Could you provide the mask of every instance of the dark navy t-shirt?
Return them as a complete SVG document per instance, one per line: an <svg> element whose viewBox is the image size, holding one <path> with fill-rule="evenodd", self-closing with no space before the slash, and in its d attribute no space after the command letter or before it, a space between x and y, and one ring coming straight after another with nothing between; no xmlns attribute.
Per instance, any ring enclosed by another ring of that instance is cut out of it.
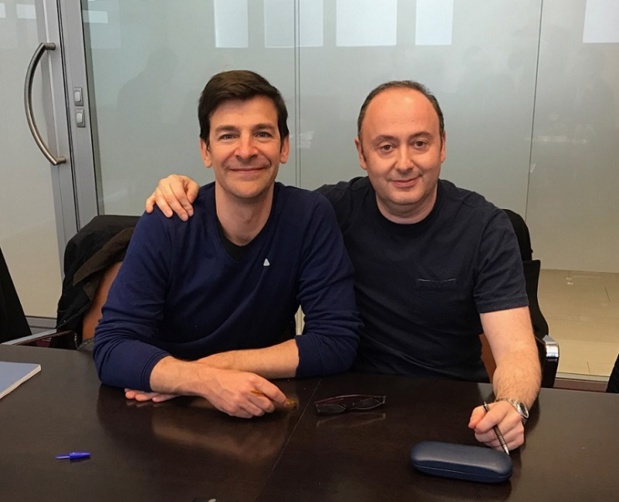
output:
<svg viewBox="0 0 619 502"><path fill-rule="evenodd" d="M487 379L481 356L480 336L482 329L479 314L524 306L528 305L519 247L511 224L504 212L485 200L481 195L459 188L447 181L439 180L436 204L431 213L421 222L414 224L396 224L386 219L377 208L375 193L367 177L355 179L319 189L333 204L355 272L355 286L357 302L364 326L354 367L361 371L408 375L439 376L478 381Z"/></svg>

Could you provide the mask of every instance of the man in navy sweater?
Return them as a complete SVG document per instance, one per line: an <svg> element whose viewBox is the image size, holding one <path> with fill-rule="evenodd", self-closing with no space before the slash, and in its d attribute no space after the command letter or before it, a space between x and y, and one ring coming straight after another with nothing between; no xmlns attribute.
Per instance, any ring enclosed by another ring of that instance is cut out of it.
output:
<svg viewBox="0 0 619 502"><path fill-rule="evenodd" d="M353 272L331 204L322 195L275 183L280 162L287 162L289 147L286 107L279 92L259 75L248 71L229 71L214 76L203 90L199 105L201 155L206 166L214 170L215 182L200 188L194 203L194 218L189 222L167 218L158 210L139 219L122 267L110 291L95 335L94 356L101 382L124 388L128 399L160 401L179 395L199 395L230 415L248 418L270 412L287 398L269 379L323 375L348 370L355 357L361 323L354 300ZM290 325L300 304L305 314L304 334L295 337Z"/></svg>
<svg viewBox="0 0 619 502"><path fill-rule="evenodd" d="M443 115L437 100L422 84L410 81L392 81L379 86L368 95L360 110L355 141L360 164L369 176L319 188L334 207L355 271L355 287L359 309L364 324L354 368L361 371L418 376L435 376L475 381L488 379L481 358L480 333L486 334L496 365L492 381L496 398L487 411L480 405L473 409L468 426L473 429L478 440L496 449L502 449L492 426L499 425L510 450L524 443L524 422L540 388L540 366L529 313L520 253L514 232L506 214L479 195L438 178L446 155L446 139ZM161 181L157 190L147 202L148 211L154 202L170 216L174 210L187 220L197 185L188 178L173 176Z"/></svg>

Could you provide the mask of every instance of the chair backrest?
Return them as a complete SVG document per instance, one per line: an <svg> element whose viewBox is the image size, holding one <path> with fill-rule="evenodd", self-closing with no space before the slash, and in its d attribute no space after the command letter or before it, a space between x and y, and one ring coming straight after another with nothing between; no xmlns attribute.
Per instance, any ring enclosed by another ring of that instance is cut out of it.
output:
<svg viewBox="0 0 619 502"><path fill-rule="evenodd" d="M550 388L554 387L558 367L559 351L558 343L549 336L549 327L539 305L538 296L538 287L541 269L541 264L540 260L531 260L523 262L523 264L526 286L529 303L529 308L533 329L538 347L540 362L542 370L542 387Z"/></svg>
<svg viewBox="0 0 619 502"><path fill-rule="evenodd" d="M503 210L510 220L518 240L522 260L525 261L532 260L532 251L530 233L525 221L519 214L508 209L503 209Z"/></svg>
<svg viewBox="0 0 619 502"><path fill-rule="evenodd" d="M94 338L95 330L102 315L102 308L106 301L111 286L123 262L116 262L108 267L104 272L99 281L95 291L94 296L87 311L84 313L82 321L82 341Z"/></svg>
<svg viewBox="0 0 619 502"><path fill-rule="evenodd" d="M541 264L540 260L534 260L529 229L524 219L517 213L508 209L504 210L511 222L518 240L523 266L527 294L529 301L529 307L534 333L539 339L549 334L549 328L540 307L538 297L538 289L541 270Z"/></svg>
<svg viewBox="0 0 619 502"><path fill-rule="evenodd" d="M609 379L608 385L606 391L610 393L619 393L619 355L618 355Z"/></svg>
<svg viewBox="0 0 619 502"><path fill-rule="evenodd" d="M139 218L134 216L100 215L94 218L70 240L65 251L64 262L65 276L63 282L62 294L58 306L57 330L70 330L76 334L71 337L59 337L54 339L52 346L62 348L75 348L84 340L93 336L95 328L101 315L101 309L107 298L107 294L123 259L134 228Z"/></svg>
<svg viewBox="0 0 619 502"><path fill-rule="evenodd" d="M538 289L541 270L541 260L528 260L523 262L523 266L526 288L529 301L529 307L534 333L539 339L549 334L549 327L540 307L538 297Z"/></svg>
<svg viewBox="0 0 619 502"><path fill-rule="evenodd" d="M0 250L0 343L30 335L31 331L29 326L27 320L1 249Z"/></svg>

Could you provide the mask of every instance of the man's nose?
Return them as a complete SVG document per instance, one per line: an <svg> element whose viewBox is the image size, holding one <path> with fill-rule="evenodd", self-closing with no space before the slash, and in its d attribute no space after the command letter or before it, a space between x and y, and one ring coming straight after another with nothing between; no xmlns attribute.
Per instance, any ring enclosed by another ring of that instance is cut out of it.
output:
<svg viewBox="0 0 619 502"><path fill-rule="evenodd" d="M401 170L409 170L414 168L414 162L412 153L410 148L406 145L403 145L398 148L397 163L397 168Z"/></svg>
<svg viewBox="0 0 619 502"><path fill-rule="evenodd" d="M254 138L250 135L241 135L237 147L236 154L239 159L247 160L252 158L257 155L257 150L255 145Z"/></svg>

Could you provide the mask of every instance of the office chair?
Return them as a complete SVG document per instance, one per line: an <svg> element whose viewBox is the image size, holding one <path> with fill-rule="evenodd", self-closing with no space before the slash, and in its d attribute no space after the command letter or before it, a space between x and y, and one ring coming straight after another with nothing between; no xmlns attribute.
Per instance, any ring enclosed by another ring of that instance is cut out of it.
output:
<svg viewBox="0 0 619 502"><path fill-rule="evenodd" d="M538 299L538 288L541 269L541 261L533 259L529 230L523 218L518 214L505 208L504 212L508 215L518 239L524 271L526 290L529 302L529 309L534 333L538 349L542 373L542 387L549 388L554 387L559 361L559 345L549 334L549 328L541 310ZM491 380L496 366L486 337L482 333L481 337L482 345L482 359Z"/></svg>
<svg viewBox="0 0 619 502"><path fill-rule="evenodd" d="M85 341L93 338L94 331L101 316L101 309L106 300L109 289L121 265L138 217L129 216L101 215L94 218L68 242L64 256L64 277L61 297L58 304L56 329L50 331L32 335L20 331L21 336L13 336L9 339L0 341L9 345L24 345L45 340L49 342L49 346L56 348L77 349Z"/></svg>
<svg viewBox="0 0 619 502"><path fill-rule="evenodd" d="M5 343L15 339L28 339L33 338L33 336L12 279L1 249L0 250L0 343ZM45 331L40 333L44 338L56 333L56 329Z"/></svg>
<svg viewBox="0 0 619 502"><path fill-rule="evenodd" d="M619 355L618 355L611 373L606 391L610 393L619 393Z"/></svg>
<svg viewBox="0 0 619 502"><path fill-rule="evenodd" d="M76 335L73 340L68 338L57 339L53 345L54 347L74 349L85 340L93 337L95 328L101 316L101 309L107 298L107 294L123 259L139 216L98 215L94 218L68 242L64 257L64 277L61 297L58 304L57 327L73 331Z"/></svg>

